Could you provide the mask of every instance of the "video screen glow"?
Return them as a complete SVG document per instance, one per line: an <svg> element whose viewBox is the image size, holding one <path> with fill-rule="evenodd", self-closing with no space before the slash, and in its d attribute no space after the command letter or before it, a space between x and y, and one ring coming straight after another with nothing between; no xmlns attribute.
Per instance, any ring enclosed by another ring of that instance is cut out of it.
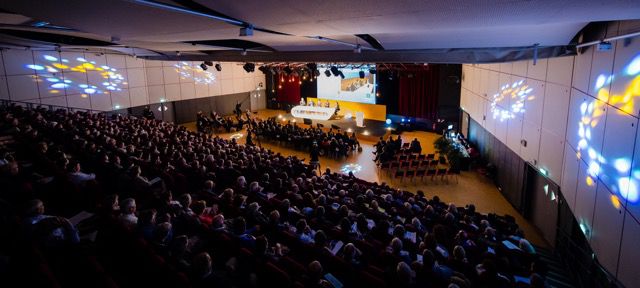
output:
<svg viewBox="0 0 640 288"><path fill-rule="evenodd" d="M343 79L339 76L327 76L323 73L320 74L317 79L317 98L363 103L375 104L376 100L376 78L374 74L370 74L368 69L363 70L355 68L341 68L340 71L344 74L345 78ZM364 71L364 78L360 78L360 72Z"/></svg>

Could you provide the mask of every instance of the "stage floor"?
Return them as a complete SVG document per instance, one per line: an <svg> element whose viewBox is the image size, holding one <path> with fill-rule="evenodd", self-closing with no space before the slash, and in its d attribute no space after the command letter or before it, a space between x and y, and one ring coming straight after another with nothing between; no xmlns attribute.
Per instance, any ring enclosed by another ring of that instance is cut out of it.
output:
<svg viewBox="0 0 640 288"><path fill-rule="evenodd" d="M503 215L508 214L514 216L517 222L525 233L528 240L537 245L545 247L549 246L536 228L521 216L497 189L491 181L473 170L467 172L463 171L458 179L459 183L445 184L438 180L433 182L425 177L424 182L415 182L395 180L384 172L379 172L373 160L374 145L377 139L363 139L360 134L357 135L364 151L353 153L346 158L336 159L325 157L320 157L321 169L329 168L333 171L340 171L343 167L360 168L354 174L361 179L372 182L385 182L394 187L414 193L419 190L423 191L427 197L439 196L442 201L462 206L474 203L478 212L487 213L491 212ZM405 143L415 138L419 140L425 154L436 152L432 144L440 135L432 132L415 131L411 132L402 132L401 137ZM297 150L270 142L261 141L261 146L286 155L294 155L301 158L309 159L309 152ZM260 118L277 117L281 114L287 115L284 111L274 110L260 110L255 115ZM244 144L244 131L218 134L222 138L240 137L239 142ZM182 124L191 130L195 130L195 123ZM302 119L296 119L296 123L301 124ZM393 135L394 139L398 135Z"/></svg>

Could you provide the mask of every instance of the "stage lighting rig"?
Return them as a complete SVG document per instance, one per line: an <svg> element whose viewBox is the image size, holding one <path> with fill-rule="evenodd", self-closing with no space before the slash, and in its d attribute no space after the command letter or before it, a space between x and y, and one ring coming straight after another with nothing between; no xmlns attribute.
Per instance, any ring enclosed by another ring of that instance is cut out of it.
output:
<svg viewBox="0 0 640 288"><path fill-rule="evenodd" d="M203 63L208 66L213 66L213 62L211 61L204 61Z"/></svg>
<svg viewBox="0 0 640 288"><path fill-rule="evenodd" d="M330 69L332 74L337 77L337 76L341 75L338 73L342 72L335 66L331 66L331 68Z"/></svg>
<svg viewBox="0 0 640 288"><path fill-rule="evenodd" d="M216 65L215 63L215 68L217 71L221 71L222 69L221 65L219 64L221 63L217 63Z"/></svg>
<svg viewBox="0 0 640 288"><path fill-rule="evenodd" d="M326 71L325 69L324 75L325 73L326 77L330 77L331 76L331 72L328 68Z"/></svg>
<svg viewBox="0 0 640 288"><path fill-rule="evenodd" d="M287 66L283 68L283 72L287 75L291 74L294 71L288 66Z"/></svg>
<svg viewBox="0 0 640 288"><path fill-rule="evenodd" d="M243 65L243 69L247 72L250 73L255 71L255 64L251 63L246 63Z"/></svg>
<svg viewBox="0 0 640 288"><path fill-rule="evenodd" d="M269 68L268 70L267 66L263 65L261 66L257 69L265 74L267 74L269 72Z"/></svg>
<svg viewBox="0 0 640 288"><path fill-rule="evenodd" d="M364 79L365 77L365 72L361 70L360 72L359 70L359 78Z"/></svg>
<svg viewBox="0 0 640 288"><path fill-rule="evenodd" d="M204 63L202 63L198 66L200 66L202 70L206 71L208 68L208 66Z"/></svg>

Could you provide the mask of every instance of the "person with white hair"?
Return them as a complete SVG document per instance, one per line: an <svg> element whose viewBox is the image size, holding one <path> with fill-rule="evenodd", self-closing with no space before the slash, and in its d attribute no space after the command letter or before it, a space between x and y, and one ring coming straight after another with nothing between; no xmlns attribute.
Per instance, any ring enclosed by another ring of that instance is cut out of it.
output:
<svg viewBox="0 0 640 288"><path fill-rule="evenodd" d="M135 199L131 198L126 198L121 203L121 214L119 217L120 222L128 228L132 228L136 226L138 222L138 218L136 215L136 204Z"/></svg>

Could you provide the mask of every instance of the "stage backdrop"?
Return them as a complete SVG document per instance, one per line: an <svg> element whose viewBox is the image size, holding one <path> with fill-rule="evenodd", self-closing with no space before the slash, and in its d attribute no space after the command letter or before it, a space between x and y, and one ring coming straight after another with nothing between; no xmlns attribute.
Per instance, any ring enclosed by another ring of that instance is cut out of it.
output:
<svg viewBox="0 0 640 288"><path fill-rule="evenodd" d="M433 120L437 117L438 103L439 77L439 69L429 69L425 71L415 71L400 73L399 83L398 104L399 115L410 117L429 119Z"/></svg>

